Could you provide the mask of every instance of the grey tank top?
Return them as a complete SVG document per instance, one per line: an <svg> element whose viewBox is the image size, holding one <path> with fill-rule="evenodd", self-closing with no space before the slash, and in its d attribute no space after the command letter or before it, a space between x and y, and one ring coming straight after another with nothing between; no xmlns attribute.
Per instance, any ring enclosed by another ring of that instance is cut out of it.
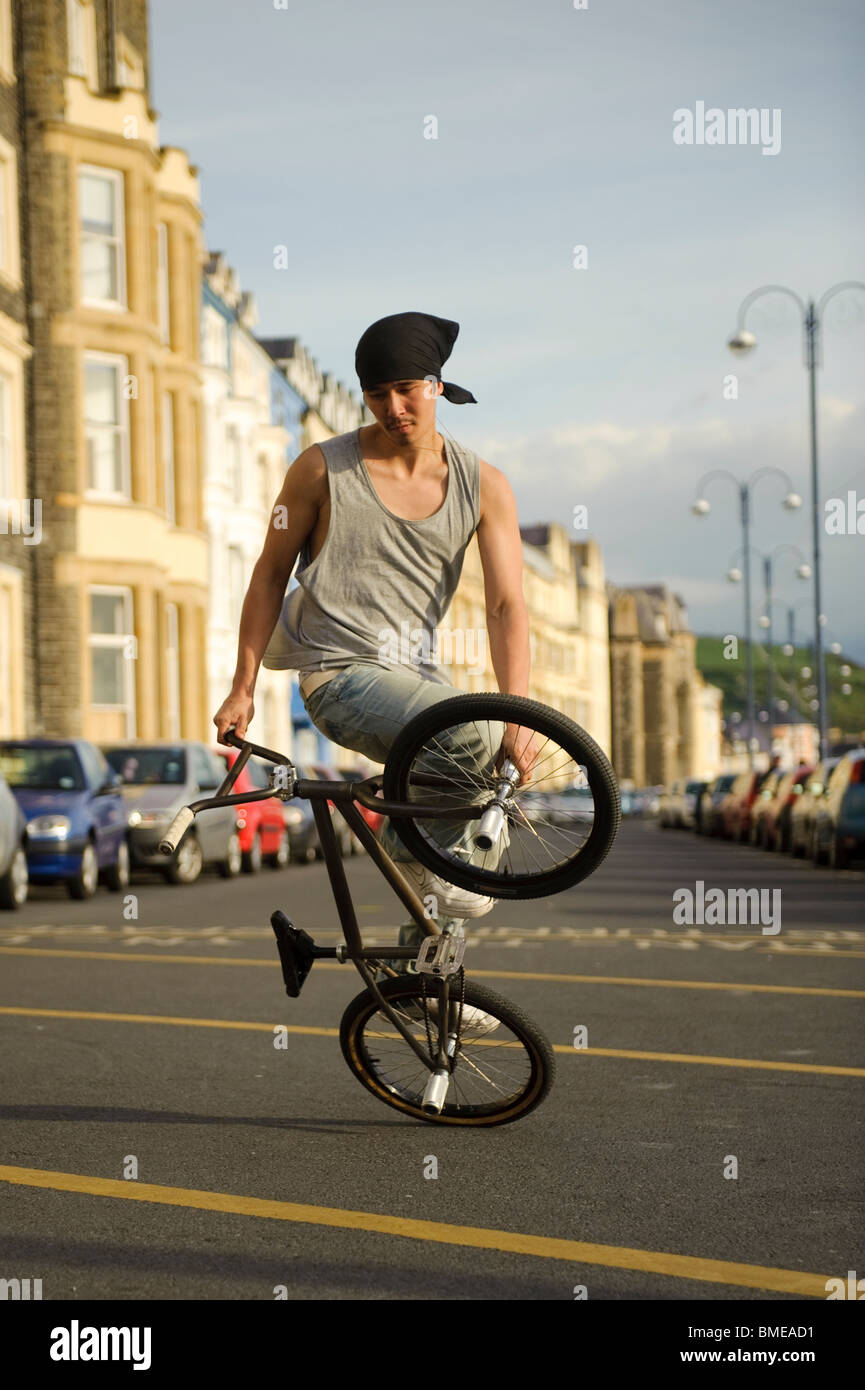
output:
<svg viewBox="0 0 865 1390"><path fill-rule="evenodd" d="M444 438L448 469L446 500L436 513L420 520L396 517L380 500L360 450L359 429L319 442L326 461L330 499L330 520L324 543L315 560L310 560L308 538L300 552L295 587L285 595L282 610L261 662L266 669L295 669L302 675L365 661L390 669L405 669L424 679L447 684L448 678L438 667L435 633L458 585L466 550L476 530L480 512L480 462L477 453Z"/></svg>

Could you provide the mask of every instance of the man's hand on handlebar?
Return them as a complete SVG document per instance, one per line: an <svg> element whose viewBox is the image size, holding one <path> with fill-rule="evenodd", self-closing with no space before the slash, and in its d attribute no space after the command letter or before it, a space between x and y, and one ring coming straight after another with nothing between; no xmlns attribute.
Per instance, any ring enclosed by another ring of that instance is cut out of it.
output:
<svg viewBox="0 0 865 1390"><path fill-rule="evenodd" d="M244 740L248 725L252 720L254 713L254 703L251 695L233 691L222 704L213 719L217 732L217 741L227 746L224 735L233 725L237 737Z"/></svg>

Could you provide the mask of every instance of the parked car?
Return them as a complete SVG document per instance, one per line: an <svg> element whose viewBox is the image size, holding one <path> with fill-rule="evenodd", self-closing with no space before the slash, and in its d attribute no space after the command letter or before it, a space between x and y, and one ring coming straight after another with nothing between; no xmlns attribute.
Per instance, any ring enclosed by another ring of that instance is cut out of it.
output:
<svg viewBox="0 0 865 1390"><path fill-rule="evenodd" d="M311 802L305 799L295 799L282 804L284 822L287 830L289 847L289 858L291 863L308 863L318 857L319 839Z"/></svg>
<svg viewBox="0 0 865 1390"><path fill-rule="evenodd" d="M865 855L865 748L845 753L831 772L825 793L816 801L813 827L811 856L815 865L819 865L825 855L831 867L839 869L846 868L851 858L857 859Z"/></svg>
<svg viewBox="0 0 865 1390"><path fill-rule="evenodd" d="M30 883L65 883L71 898L86 899L95 893L100 878L112 891L121 891L128 885L130 862L125 809L119 781L96 746L84 739L20 739L0 741L0 769L26 819L26 851Z"/></svg>
<svg viewBox="0 0 865 1390"><path fill-rule="evenodd" d="M289 860L289 839L283 813L284 803L276 796L270 798L238 804L235 808L241 850L243 870L248 873L258 872L265 860L273 867L283 867ZM240 772L231 790L231 794L262 791L270 787L270 777L267 767L255 758L251 758ZM227 772L241 754L237 749L222 748L212 751L224 763Z"/></svg>
<svg viewBox="0 0 865 1390"><path fill-rule="evenodd" d="M680 805L680 817L679 824L684 828L691 828L697 830L699 826L699 817L701 813L700 800L703 792L709 784L705 780L693 779L685 782Z"/></svg>
<svg viewBox="0 0 865 1390"><path fill-rule="evenodd" d="M233 877L241 871L242 859L235 806L216 808L198 816L185 833L173 855L166 857L158 849L159 843L180 807L215 792L227 776L223 763L203 744L191 741L153 742L102 745L107 760L118 775L128 817L130 850L134 868L158 870L169 883L191 884L197 880L205 866L215 865L222 877Z"/></svg>
<svg viewBox="0 0 865 1390"><path fill-rule="evenodd" d="M382 823L385 818L383 813L374 811L365 807L358 802L356 806L373 833L377 835ZM373 774L366 772L359 768L339 769L337 774L348 782L355 781L361 781ZM353 837L353 852L358 853L364 852L364 848L360 841Z"/></svg>
<svg viewBox="0 0 865 1390"><path fill-rule="evenodd" d="M675 781L669 788L665 788L661 791L658 802L658 823L661 828L674 828L678 815L678 800L681 794L681 782Z"/></svg>
<svg viewBox="0 0 865 1390"><path fill-rule="evenodd" d="M758 843L765 849L787 852L791 831L791 815L796 801L803 794L807 781L814 771L813 767L801 764L800 767L781 776L772 797L766 803L760 819L760 830Z"/></svg>
<svg viewBox="0 0 865 1390"><path fill-rule="evenodd" d="M706 784L698 780L680 779L673 782L668 792L661 793L659 809L659 824L664 828L694 828L696 821L697 800Z"/></svg>
<svg viewBox="0 0 865 1390"><path fill-rule="evenodd" d="M764 781L770 775L768 770L758 772L750 770L737 775L731 787L722 800L720 810L722 828L721 833L723 838L746 842L749 835L752 806Z"/></svg>
<svg viewBox="0 0 865 1390"><path fill-rule="evenodd" d="M349 826L337 809L333 801L327 800L330 810L341 857L347 857L354 853L355 837ZM306 765L306 777L327 781L343 781L342 775L338 770L329 765L316 763ZM319 846L318 857L323 857L323 852Z"/></svg>
<svg viewBox="0 0 865 1390"><path fill-rule="evenodd" d="M638 788L633 794L636 800L637 809L635 813L641 816L655 817L659 816L661 798L665 788L658 786L643 788Z"/></svg>
<svg viewBox="0 0 865 1390"><path fill-rule="evenodd" d="M718 836L721 832L720 808L722 800L731 787L735 779L735 774L726 773L718 776L711 782L706 785L700 795L699 816L696 827L697 833L709 836Z"/></svg>
<svg viewBox="0 0 865 1390"><path fill-rule="evenodd" d="M771 803L773 798L784 775L779 769L769 771L752 803L748 832L748 841L751 846L755 847L760 844L764 828L763 824L767 808Z"/></svg>
<svg viewBox="0 0 865 1390"><path fill-rule="evenodd" d="M15 910L26 902L29 886L29 878L26 851L26 822L17 801L0 773L0 909Z"/></svg>
<svg viewBox="0 0 865 1390"><path fill-rule="evenodd" d="M594 818L594 804L591 789L587 786L568 786L559 791L542 794L543 815L551 825L560 825L578 822L591 822Z"/></svg>
<svg viewBox="0 0 865 1390"><path fill-rule="evenodd" d="M818 764L811 777L807 779L802 793L791 808L790 821L789 851L794 857L810 855L815 811L817 803L826 790L826 785L833 770L840 761L840 757L830 757Z"/></svg>

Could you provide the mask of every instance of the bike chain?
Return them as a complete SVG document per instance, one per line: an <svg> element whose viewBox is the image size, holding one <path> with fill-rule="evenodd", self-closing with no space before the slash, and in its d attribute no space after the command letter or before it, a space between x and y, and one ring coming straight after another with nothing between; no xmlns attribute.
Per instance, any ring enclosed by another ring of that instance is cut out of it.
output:
<svg viewBox="0 0 865 1390"><path fill-rule="evenodd" d="M460 985L459 1011L457 1022L457 1030L458 1046L454 1056L450 1059L451 1065L451 1074L455 1069L458 1057L465 996L465 968L461 965L459 969ZM428 1045L431 1055L433 1050L430 1028L430 1021L427 1003L428 998L427 994L426 975L422 973L422 994L424 1018Z"/></svg>

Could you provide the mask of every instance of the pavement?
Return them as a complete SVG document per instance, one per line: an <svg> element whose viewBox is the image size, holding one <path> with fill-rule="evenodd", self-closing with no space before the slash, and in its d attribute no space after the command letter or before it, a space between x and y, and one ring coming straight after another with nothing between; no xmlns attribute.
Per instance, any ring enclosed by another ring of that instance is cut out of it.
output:
<svg viewBox="0 0 865 1390"><path fill-rule="evenodd" d="M363 986L352 966L317 961L299 999L285 998L269 917L276 905L324 945L341 939L323 864L174 887L136 874L130 902L103 889L86 903L71 902L62 888L37 888L22 911L0 915L0 1040L4 1083L0 1115L0 1278L41 1278L43 1300L569 1300L737 1300L825 1300L826 1281L865 1268L861 1239L865 1076L865 872L817 870L808 863L630 820L601 868L584 883L551 898L502 903L467 929L466 967L472 976L515 1001L543 1028L557 1052L558 1077L546 1101L523 1120L491 1130L450 1130L404 1117L379 1103L352 1078L338 1049L339 1016ZM781 927L674 923L674 893L711 887L780 890ZM367 857L344 861L366 939L393 940L404 911ZM287 1048L273 1045L278 1026L288 1025Z"/></svg>

